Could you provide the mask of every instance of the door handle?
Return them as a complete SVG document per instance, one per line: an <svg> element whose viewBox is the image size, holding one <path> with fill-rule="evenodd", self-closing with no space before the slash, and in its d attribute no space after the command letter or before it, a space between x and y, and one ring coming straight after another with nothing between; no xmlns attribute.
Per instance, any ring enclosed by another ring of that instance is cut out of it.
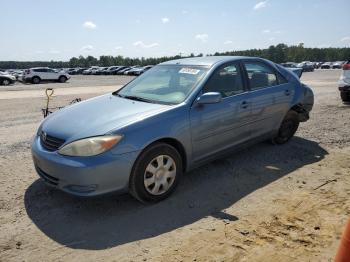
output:
<svg viewBox="0 0 350 262"><path fill-rule="evenodd" d="M245 109L248 108L248 102L247 101L243 101L241 104L241 108Z"/></svg>
<svg viewBox="0 0 350 262"><path fill-rule="evenodd" d="M286 96L289 96L290 95L290 91L289 90L285 90L285 92L284 92Z"/></svg>

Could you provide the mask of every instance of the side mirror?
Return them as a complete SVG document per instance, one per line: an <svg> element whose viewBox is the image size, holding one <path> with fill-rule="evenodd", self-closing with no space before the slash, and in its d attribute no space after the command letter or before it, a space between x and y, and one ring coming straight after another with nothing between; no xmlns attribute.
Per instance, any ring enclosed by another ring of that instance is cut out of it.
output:
<svg viewBox="0 0 350 262"><path fill-rule="evenodd" d="M200 105L209 104L219 103L222 99L222 95L220 93L216 92L208 92L201 95L201 96L197 98L196 103L196 104Z"/></svg>

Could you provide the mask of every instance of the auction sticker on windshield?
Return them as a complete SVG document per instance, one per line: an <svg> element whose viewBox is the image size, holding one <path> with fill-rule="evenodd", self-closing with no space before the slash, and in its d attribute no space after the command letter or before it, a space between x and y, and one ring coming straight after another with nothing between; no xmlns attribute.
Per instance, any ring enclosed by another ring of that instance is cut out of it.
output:
<svg viewBox="0 0 350 262"><path fill-rule="evenodd" d="M199 69L187 68L183 68L178 72L184 74L188 74L197 75L200 71Z"/></svg>

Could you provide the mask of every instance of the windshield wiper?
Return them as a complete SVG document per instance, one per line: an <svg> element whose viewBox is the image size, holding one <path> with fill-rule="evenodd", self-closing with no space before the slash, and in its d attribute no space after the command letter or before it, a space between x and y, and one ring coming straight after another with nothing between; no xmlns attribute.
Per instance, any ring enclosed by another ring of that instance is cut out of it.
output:
<svg viewBox="0 0 350 262"><path fill-rule="evenodd" d="M155 103L151 100L149 100L141 97L129 95L124 96L119 94L118 94L120 97L132 100L144 102L151 103Z"/></svg>
<svg viewBox="0 0 350 262"><path fill-rule="evenodd" d="M118 91L113 92L112 95L113 95L124 98L124 96L123 96L118 93L117 92Z"/></svg>

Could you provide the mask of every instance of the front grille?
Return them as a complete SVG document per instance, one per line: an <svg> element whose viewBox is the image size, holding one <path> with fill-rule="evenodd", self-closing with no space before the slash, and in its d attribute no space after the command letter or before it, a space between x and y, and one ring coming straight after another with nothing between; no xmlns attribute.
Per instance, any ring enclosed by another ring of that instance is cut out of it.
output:
<svg viewBox="0 0 350 262"><path fill-rule="evenodd" d="M57 186L59 182L59 179L49 175L42 170L37 166L35 166L37 172L42 179L47 183L53 186Z"/></svg>
<svg viewBox="0 0 350 262"><path fill-rule="evenodd" d="M64 144L65 140L51 136L45 133L46 132L41 132L40 136L40 140L41 144L46 150L50 151L54 151L58 150L59 147Z"/></svg>

